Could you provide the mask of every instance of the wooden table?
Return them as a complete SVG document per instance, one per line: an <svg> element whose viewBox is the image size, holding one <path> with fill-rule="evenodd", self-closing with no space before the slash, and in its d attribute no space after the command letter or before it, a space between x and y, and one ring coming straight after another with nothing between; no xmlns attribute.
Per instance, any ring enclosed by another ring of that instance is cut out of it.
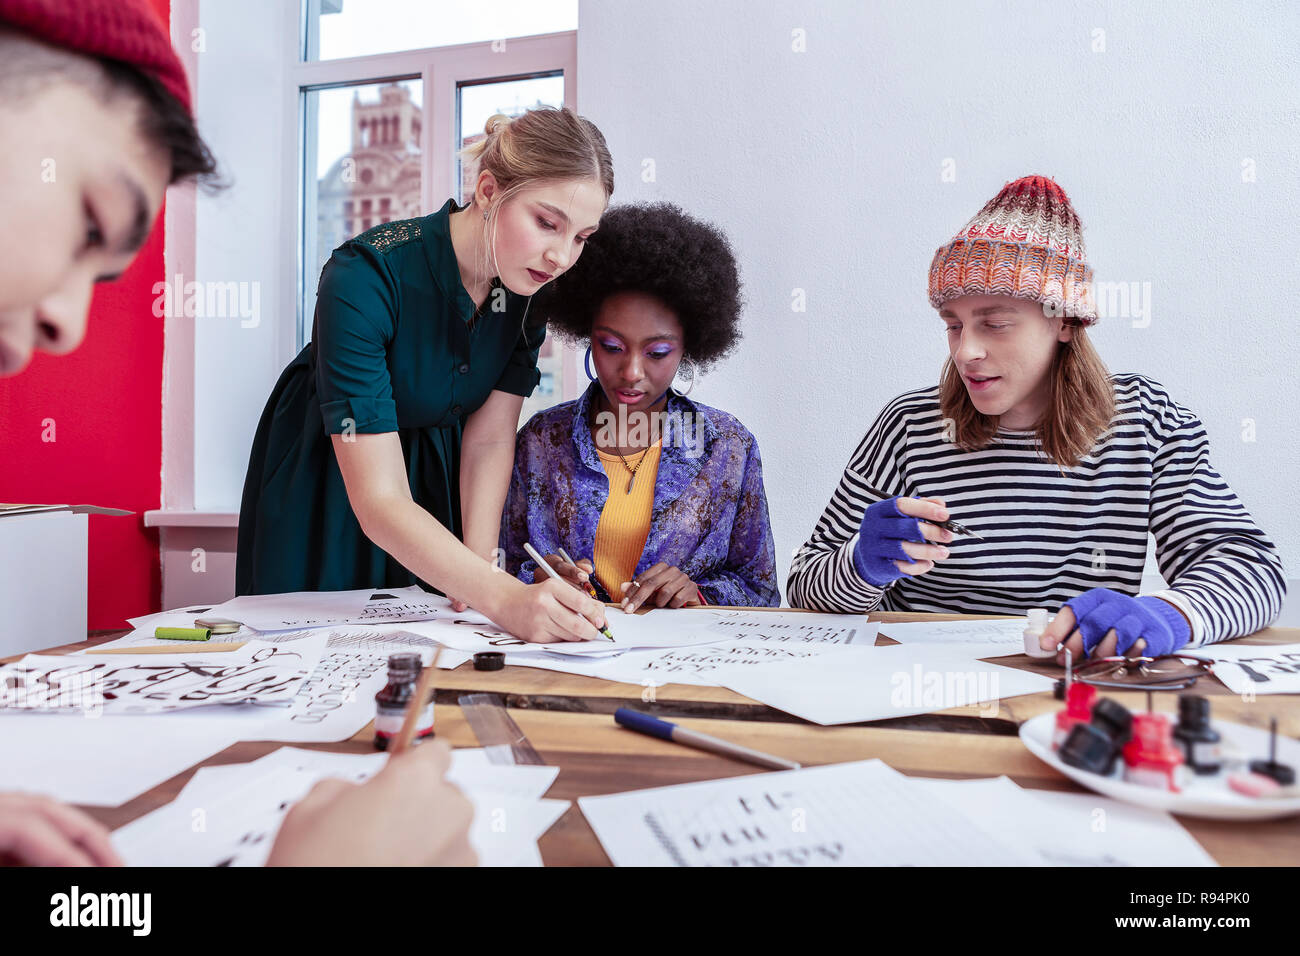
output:
<svg viewBox="0 0 1300 956"><path fill-rule="evenodd" d="M1026 788L1087 792L1030 754L1015 735L1021 721L1062 706L1047 692L1002 700L992 716L986 704L960 707L929 714L837 727L814 726L723 688L668 684L653 688L653 702L646 687L523 667L479 673L469 663L438 675L437 733L457 748L479 746L455 701L463 693L484 692L502 695L517 723L544 759L561 770L547 797L566 799L760 772L760 768L624 730L610 716L617 707L629 705L671 718L684 725L810 765L878 758L905 774L931 777L972 778L1005 775ZM1221 865L1300 865L1300 829L1294 817L1278 821L1235 823L1179 817L1183 825ZM198 766L246 762L285 745L278 742L239 742L118 808L84 808L112 829L173 800ZM1264 727L1276 715L1283 733L1300 737L1300 710L1293 695L1262 696L1248 704L1211 678L1200 682L1193 692L1212 697L1213 712L1222 719ZM608 865L610 861L575 803L539 842L546 865ZM370 753L373 730L368 726L348 741L332 744L294 744L315 749ZM1264 645L1300 642L1300 629L1269 628L1239 642ZM996 663L1060 676L1055 664L1014 656L996 658ZM871 620L944 620L960 616L877 613ZM1144 693L1114 693L1130 709L1145 708ZM116 632L53 650L79 650L116 637Z"/></svg>

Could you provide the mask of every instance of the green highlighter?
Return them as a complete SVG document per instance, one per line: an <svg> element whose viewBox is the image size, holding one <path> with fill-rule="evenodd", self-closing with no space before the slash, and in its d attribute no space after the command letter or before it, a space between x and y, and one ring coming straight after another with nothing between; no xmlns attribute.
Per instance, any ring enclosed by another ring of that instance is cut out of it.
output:
<svg viewBox="0 0 1300 956"><path fill-rule="evenodd" d="M155 639L166 640L208 641L212 632L206 628L164 627L157 627L155 631Z"/></svg>

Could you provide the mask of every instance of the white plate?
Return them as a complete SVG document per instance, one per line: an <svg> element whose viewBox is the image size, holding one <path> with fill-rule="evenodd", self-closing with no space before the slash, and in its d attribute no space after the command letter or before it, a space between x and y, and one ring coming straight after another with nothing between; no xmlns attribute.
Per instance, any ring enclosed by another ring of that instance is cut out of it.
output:
<svg viewBox="0 0 1300 956"><path fill-rule="evenodd" d="M1188 770L1182 792L1172 793L1122 780L1122 759L1111 776L1105 776L1070 766L1062 762L1051 746L1056 714L1052 712L1034 717L1020 725L1019 735L1026 747L1037 757L1075 781L1099 793L1128 803L1192 817L1233 820L1266 820L1300 813L1300 796L1274 799L1251 798L1231 790L1227 784L1228 774L1248 771L1245 766L1220 771L1215 775L1199 776ZM1224 743L1231 743L1251 760L1268 758L1269 733L1253 727L1211 719L1212 727L1220 733ZM1300 767L1300 743L1278 733L1277 759L1294 767Z"/></svg>

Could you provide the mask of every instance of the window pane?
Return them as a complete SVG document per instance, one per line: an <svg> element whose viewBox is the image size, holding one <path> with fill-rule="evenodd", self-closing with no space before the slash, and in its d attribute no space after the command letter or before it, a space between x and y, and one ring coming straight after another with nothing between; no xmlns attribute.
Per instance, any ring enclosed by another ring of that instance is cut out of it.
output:
<svg viewBox="0 0 1300 956"><path fill-rule="evenodd" d="M458 0L308 0L306 60L324 60L487 41L574 30L578 23L578 0L476 0L471 4Z"/></svg>
<svg viewBox="0 0 1300 956"><path fill-rule="evenodd" d="M335 248L349 238L384 222L421 217L422 159L420 149L422 114L422 83L419 79L311 91L306 94L305 158L309 184L305 201L304 289L302 343L310 338L319 274Z"/></svg>
<svg viewBox="0 0 1300 956"><path fill-rule="evenodd" d="M494 114L500 113L514 117L528 109L543 106L563 106L564 80L562 71L553 74L510 80L495 80L459 84L457 92L460 141L457 150L483 138L485 122ZM540 383L531 396L525 400L520 419L521 426L534 414L562 400L562 365L564 358L563 345L548 336L539 355ZM461 163L459 179L461 193L457 200L463 202L472 195L478 171L476 163Z"/></svg>
<svg viewBox="0 0 1300 956"><path fill-rule="evenodd" d="M553 335L548 334L540 351L538 365L541 376L539 384L532 394L524 401L519 420L520 428L535 414L565 399L562 393L562 362L565 349L563 343Z"/></svg>
<svg viewBox="0 0 1300 956"><path fill-rule="evenodd" d="M459 150L483 138L486 121L498 112L514 118L528 109L542 106L563 107L564 81L562 72L542 76L508 80L458 84L456 109L459 117L460 139L457 148L459 164ZM476 164L461 162L459 181L461 186L460 203L472 194L477 174Z"/></svg>

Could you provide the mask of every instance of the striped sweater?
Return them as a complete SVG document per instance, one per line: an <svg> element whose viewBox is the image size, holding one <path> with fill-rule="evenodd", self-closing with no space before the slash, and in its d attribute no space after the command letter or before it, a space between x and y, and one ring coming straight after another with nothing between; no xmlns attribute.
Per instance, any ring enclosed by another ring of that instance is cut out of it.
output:
<svg viewBox="0 0 1300 956"><path fill-rule="evenodd" d="M1138 374L1113 375L1117 410L1107 433L1077 467L1064 471L1040 455L1033 432L1000 431L993 445L981 451L964 451L944 438L937 387L904 393L886 406L859 445L813 533L794 558L787 588L790 606L837 612L898 611L1020 614L1032 607L1055 609L1088 589L1105 587L1136 596L1141 582L1149 533L1155 536L1157 563L1170 588L1154 593L1179 607L1193 625L1189 647L1249 634L1270 624L1280 612L1285 584L1278 552L1210 462L1207 434L1196 416L1173 401L1162 386ZM905 576L880 590L858 576L852 558L864 510L878 498L864 490L867 485L897 495L942 497L954 518L986 539L957 536L949 546L951 555L924 575Z"/></svg>

